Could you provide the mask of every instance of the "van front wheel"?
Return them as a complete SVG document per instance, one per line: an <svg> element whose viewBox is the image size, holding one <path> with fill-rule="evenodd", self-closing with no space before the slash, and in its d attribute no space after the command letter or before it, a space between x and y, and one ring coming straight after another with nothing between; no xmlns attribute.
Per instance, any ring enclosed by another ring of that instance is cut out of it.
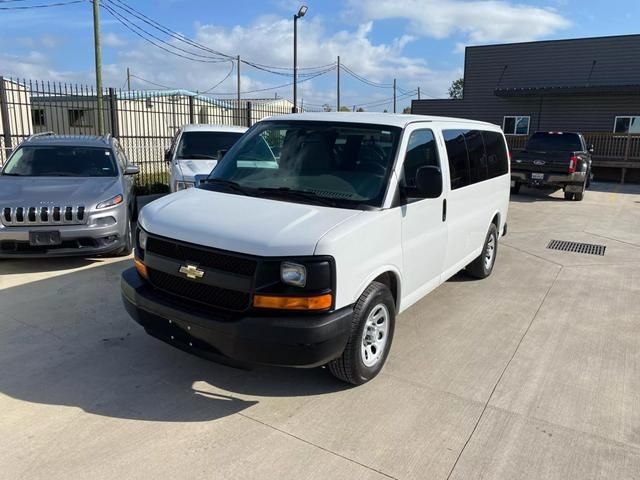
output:
<svg viewBox="0 0 640 480"><path fill-rule="evenodd" d="M497 253L498 245L498 236L496 226L492 223L489 228L484 244L482 252L472 263L468 265L466 269L468 274L479 279L483 279L489 276L492 272Z"/></svg>
<svg viewBox="0 0 640 480"><path fill-rule="evenodd" d="M393 337L395 325L395 303L392 295L387 286L378 282L372 282L360 297L356 303L353 316L350 336L342 355L328 364L329 371L336 377L346 382L356 385L365 383L372 379L381 371L389 352Z"/></svg>

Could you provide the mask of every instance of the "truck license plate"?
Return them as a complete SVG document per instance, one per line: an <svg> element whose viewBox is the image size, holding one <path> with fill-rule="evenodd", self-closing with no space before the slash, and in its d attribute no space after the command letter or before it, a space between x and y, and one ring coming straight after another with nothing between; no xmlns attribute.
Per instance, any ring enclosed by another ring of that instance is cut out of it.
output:
<svg viewBox="0 0 640 480"><path fill-rule="evenodd" d="M59 231L30 231L29 234L29 241L31 246L53 246L62 244L60 233Z"/></svg>
<svg viewBox="0 0 640 480"><path fill-rule="evenodd" d="M544 173L532 173L531 176L532 179L535 180L543 180L544 178Z"/></svg>

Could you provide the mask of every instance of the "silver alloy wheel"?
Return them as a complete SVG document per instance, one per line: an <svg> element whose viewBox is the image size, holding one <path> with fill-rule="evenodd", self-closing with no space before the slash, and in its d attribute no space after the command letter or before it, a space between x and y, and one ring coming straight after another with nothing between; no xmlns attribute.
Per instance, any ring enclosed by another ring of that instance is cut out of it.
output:
<svg viewBox="0 0 640 480"><path fill-rule="evenodd" d="M485 258L484 260L486 270L490 269L493 263L495 255L495 251L496 241L494 235L490 235L489 240L488 238L487 245L485 251Z"/></svg>
<svg viewBox="0 0 640 480"><path fill-rule="evenodd" d="M389 312L385 304L380 303L374 306L371 310L366 320L363 335L361 350L361 358L365 366L370 367L374 366L381 358L385 349L388 337L389 321Z"/></svg>

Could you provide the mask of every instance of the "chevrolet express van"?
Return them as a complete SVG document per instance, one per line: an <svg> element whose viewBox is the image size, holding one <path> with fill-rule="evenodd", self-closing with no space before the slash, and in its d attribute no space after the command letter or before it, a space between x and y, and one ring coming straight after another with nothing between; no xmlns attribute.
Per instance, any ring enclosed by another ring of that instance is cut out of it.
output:
<svg viewBox="0 0 640 480"><path fill-rule="evenodd" d="M139 216L134 266L123 273L121 285L124 303L130 315L152 335L175 346L206 357L239 363L305 367L326 365L332 374L348 383L361 384L374 378L384 365L392 343L396 316L462 269L478 279L490 276L496 260L499 238L506 233L510 178L507 144L498 125L443 117L338 112L276 116L257 123L232 147L201 186L166 196L144 207Z"/></svg>
<svg viewBox="0 0 640 480"><path fill-rule="evenodd" d="M201 180L209 175L223 154L231 148L247 129L246 127L219 125L192 124L181 127L174 137L170 147L165 153L165 160L170 166L170 179L169 183L171 192L178 191L196 186Z"/></svg>

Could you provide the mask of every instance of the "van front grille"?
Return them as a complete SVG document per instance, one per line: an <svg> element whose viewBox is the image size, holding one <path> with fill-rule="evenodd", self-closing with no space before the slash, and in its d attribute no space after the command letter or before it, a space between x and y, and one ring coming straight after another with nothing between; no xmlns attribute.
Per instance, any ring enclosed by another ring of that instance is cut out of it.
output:
<svg viewBox="0 0 640 480"><path fill-rule="evenodd" d="M155 287L167 293L198 302L209 306L226 310L239 311L243 311L249 308L250 304L250 293L244 292L208 285L169 274L147 267L147 270L150 283Z"/></svg>

